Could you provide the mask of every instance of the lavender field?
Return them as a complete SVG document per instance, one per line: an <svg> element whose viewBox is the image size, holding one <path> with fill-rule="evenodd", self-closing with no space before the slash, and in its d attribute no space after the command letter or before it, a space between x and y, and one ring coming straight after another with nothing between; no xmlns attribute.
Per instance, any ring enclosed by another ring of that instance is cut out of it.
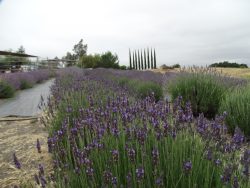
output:
<svg viewBox="0 0 250 188"><path fill-rule="evenodd" d="M192 102L183 100L185 97L179 96L171 101L165 99L163 87L166 83L173 82L181 75L169 73L165 75L144 71L124 71L109 69L99 69L89 70L77 68L67 68L57 74L55 82L51 89L52 96L47 104L41 102L41 107L47 111L41 122L48 128L49 136L47 141L48 151L52 156L54 169L49 174L40 162L37 172L34 176L34 181L29 182L29 185L45 187L182 187L249 187L250 150L248 141L248 135L244 136L243 132L237 126L232 134L229 130L226 122L227 112L216 114L214 118L206 118L202 112L198 115L192 112ZM18 158L18 151L13 157L16 168L22 169L22 162ZM37 140L37 151L39 154L44 146ZM228 80L226 85L238 88L232 80Z"/></svg>

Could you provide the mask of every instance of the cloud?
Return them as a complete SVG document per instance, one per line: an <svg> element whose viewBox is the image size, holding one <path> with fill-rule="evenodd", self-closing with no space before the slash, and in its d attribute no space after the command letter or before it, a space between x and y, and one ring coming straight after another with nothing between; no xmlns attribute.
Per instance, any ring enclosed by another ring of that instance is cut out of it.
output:
<svg viewBox="0 0 250 188"><path fill-rule="evenodd" d="M158 64L170 64L179 63L183 65L192 64L209 64L219 60L236 60L240 63L248 63L250 66L250 37L248 33L250 32L250 17L249 13L250 5L250 1L246 0L240 0L236 1L232 0L156 0L94 0L90 1L74 0L70 1L64 0L39 0L35 1L29 0L11 0L1 4L0 9L0 21L1 25L0 36L0 49L17 49L20 45L24 46L27 52L44 57L48 57L63 56L66 52L71 50L74 44L82 38L89 48L88 53L101 53L105 51L110 50L118 54L120 59L121 64L128 64L128 48L139 49L150 47L156 48Z"/></svg>

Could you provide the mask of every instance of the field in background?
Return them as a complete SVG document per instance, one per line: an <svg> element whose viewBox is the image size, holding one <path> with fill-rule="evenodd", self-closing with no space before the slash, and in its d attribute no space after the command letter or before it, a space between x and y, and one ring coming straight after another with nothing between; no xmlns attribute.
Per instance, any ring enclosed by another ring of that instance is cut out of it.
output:
<svg viewBox="0 0 250 188"><path fill-rule="evenodd" d="M250 68L213 68L215 69L219 72L221 72L223 74L235 77L248 78L250 78ZM152 71L156 72L160 72L162 73L169 72L178 72L181 70L178 68L174 68L176 69L157 69Z"/></svg>

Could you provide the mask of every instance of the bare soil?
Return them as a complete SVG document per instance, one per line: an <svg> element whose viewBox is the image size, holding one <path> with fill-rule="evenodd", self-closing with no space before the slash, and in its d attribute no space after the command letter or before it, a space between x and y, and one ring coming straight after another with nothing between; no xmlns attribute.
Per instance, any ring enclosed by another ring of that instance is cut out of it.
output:
<svg viewBox="0 0 250 188"><path fill-rule="evenodd" d="M44 165L45 170L45 174L49 175L52 170L52 160L51 156L48 152L47 145L47 140L48 134L44 126L39 122L39 118L33 117L20 118L16 117L7 117L3 118L0 118L0 188L14 187L14 185L25 185L25 187L35 187L34 176L35 173L38 173L38 165L40 164ZM21 169L17 169L13 161L13 155L14 151L21 164ZM37 139L39 139L41 144L42 153L38 153L36 146Z"/></svg>

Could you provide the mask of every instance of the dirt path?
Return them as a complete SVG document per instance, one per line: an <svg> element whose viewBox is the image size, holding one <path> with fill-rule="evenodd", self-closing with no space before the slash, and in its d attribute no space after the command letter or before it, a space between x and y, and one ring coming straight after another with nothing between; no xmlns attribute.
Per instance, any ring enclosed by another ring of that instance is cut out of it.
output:
<svg viewBox="0 0 250 188"><path fill-rule="evenodd" d="M38 107L39 102L40 104L41 96L46 100L49 95L50 91L50 87L53 83L55 79L51 79L41 84L36 85L34 88L24 90L17 92L16 96L10 99L0 100L0 117L3 117L11 115L22 116L34 116L40 113L41 113L41 111Z"/></svg>
<svg viewBox="0 0 250 188"><path fill-rule="evenodd" d="M45 168L45 172L48 176L52 168L51 162L52 160L50 155L47 151L47 137L48 135L45 129L37 119L33 117L29 121L27 118L23 120L12 118L12 122L7 120L11 118L0 118L0 188L13 187L13 185L18 185L23 184L28 187L35 187L34 176L35 173L38 173L38 165L43 164ZM14 151L22 166L20 170L16 168L13 159L13 155ZM42 153L37 153L36 142L38 138L41 143Z"/></svg>

